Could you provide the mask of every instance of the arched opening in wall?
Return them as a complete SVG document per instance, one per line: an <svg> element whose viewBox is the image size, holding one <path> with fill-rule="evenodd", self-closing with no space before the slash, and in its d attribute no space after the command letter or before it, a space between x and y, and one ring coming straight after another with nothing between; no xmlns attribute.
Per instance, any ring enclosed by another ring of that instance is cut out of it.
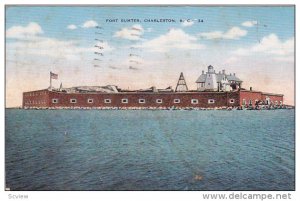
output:
<svg viewBox="0 0 300 201"><path fill-rule="evenodd" d="M156 103L162 104L160 103L162 103L162 99L156 99Z"/></svg>
<svg viewBox="0 0 300 201"><path fill-rule="evenodd" d="M77 99L73 98L71 100L70 98L70 103L77 103Z"/></svg>
<svg viewBox="0 0 300 201"><path fill-rule="evenodd" d="M180 99L175 99L174 98L173 103L178 103L176 104L180 103Z"/></svg>
<svg viewBox="0 0 300 201"><path fill-rule="evenodd" d="M137 101L141 104L144 104L146 102L145 99L139 99L139 101Z"/></svg>
<svg viewBox="0 0 300 201"><path fill-rule="evenodd" d="M59 99L56 98L52 99L52 103L56 104L57 102L58 104L58 100Z"/></svg>
<svg viewBox="0 0 300 201"><path fill-rule="evenodd" d="M191 104L198 104L198 99L191 99Z"/></svg>
<svg viewBox="0 0 300 201"><path fill-rule="evenodd" d="M215 100L213 99L208 99L208 104L214 104L215 102Z"/></svg>
<svg viewBox="0 0 300 201"><path fill-rule="evenodd" d="M232 90L236 90L237 88L237 84L235 83L231 83L230 85L232 89Z"/></svg>
<svg viewBox="0 0 300 201"><path fill-rule="evenodd" d="M270 103L270 99L267 95L266 100L266 104L269 105L270 105L271 101Z"/></svg>
<svg viewBox="0 0 300 201"><path fill-rule="evenodd" d="M111 103L111 99L104 99L104 103L109 104L107 103Z"/></svg>
<svg viewBox="0 0 300 201"><path fill-rule="evenodd" d="M123 98L121 101L121 103L123 103L127 104L128 103L128 99L127 98Z"/></svg>
<svg viewBox="0 0 300 201"><path fill-rule="evenodd" d="M242 101L242 105L244 105L245 107L246 103L246 99L243 99Z"/></svg>

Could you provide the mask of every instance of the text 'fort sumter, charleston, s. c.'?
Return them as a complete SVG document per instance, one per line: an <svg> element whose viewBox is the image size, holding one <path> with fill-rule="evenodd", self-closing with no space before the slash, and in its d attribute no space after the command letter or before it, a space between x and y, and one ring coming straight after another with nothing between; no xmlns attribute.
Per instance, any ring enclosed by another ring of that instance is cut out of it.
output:
<svg viewBox="0 0 300 201"><path fill-rule="evenodd" d="M119 23L117 22L126 23L143 23L141 22L148 23L173 23L180 22L178 23L186 22L203 23L204 21L204 19L182 19L164 18L147 18L143 19L135 18L115 18L108 18L104 21L107 23Z"/></svg>

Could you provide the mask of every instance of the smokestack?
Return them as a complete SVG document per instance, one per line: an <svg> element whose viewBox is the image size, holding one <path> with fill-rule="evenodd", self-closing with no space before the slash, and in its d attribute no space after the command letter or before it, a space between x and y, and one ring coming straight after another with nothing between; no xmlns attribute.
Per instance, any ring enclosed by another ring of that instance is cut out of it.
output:
<svg viewBox="0 0 300 201"><path fill-rule="evenodd" d="M202 74L204 74L204 70L202 70Z"/></svg>
<svg viewBox="0 0 300 201"><path fill-rule="evenodd" d="M232 74L235 76L235 73Z"/></svg>
<svg viewBox="0 0 300 201"><path fill-rule="evenodd" d="M225 70L222 70L222 74L225 74Z"/></svg>
<svg viewBox="0 0 300 201"><path fill-rule="evenodd" d="M232 75L230 72L230 77Z"/></svg>

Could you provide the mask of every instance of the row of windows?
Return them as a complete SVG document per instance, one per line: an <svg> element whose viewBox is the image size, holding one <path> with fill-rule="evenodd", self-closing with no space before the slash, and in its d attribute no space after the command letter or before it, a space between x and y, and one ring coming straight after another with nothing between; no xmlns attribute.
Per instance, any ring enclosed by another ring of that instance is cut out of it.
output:
<svg viewBox="0 0 300 201"><path fill-rule="evenodd" d="M243 99L242 101L242 105L246 105L247 103L246 99ZM250 105L254 104L253 103L251 99L248 101L249 106ZM273 102L276 104L274 105L278 105L278 101ZM258 102L257 98L254 103L256 104ZM282 104L282 101L280 101L280 104Z"/></svg>
<svg viewBox="0 0 300 201"><path fill-rule="evenodd" d="M33 101L35 100L31 101L26 101L25 104L46 104L46 101L41 101L43 100L39 101Z"/></svg>
<svg viewBox="0 0 300 201"><path fill-rule="evenodd" d="M243 99L242 101L242 105L246 105L247 103L246 99ZM252 105L252 100L249 100L248 104L251 105ZM259 101L256 99L255 102L256 103Z"/></svg>
<svg viewBox="0 0 300 201"><path fill-rule="evenodd" d="M43 91L39 92L35 92L25 93L25 96L35 96L42 95L46 94L46 91Z"/></svg>
<svg viewBox="0 0 300 201"><path fill-rule="evenodd" d="M194 104L198 104L199 102L199 100L197 99L191 99L191 103ZM128 99L124 98L125 99L121 99L121 103L125 104L129 103ZM142 104L146 103L146 100L144 99L138 99L138 103ZM208 99L208 104L214 104L215 102L215 100L213 99ZM179 99L175 99L174 98L173 103L177 104L181 102L181 100ZM70 103L77 103L77 99L72 98L71 100L70 98ZM156 99L156 103L160 104L164 102L163 101L162 99ZM111 99L104 99L104 103L108 103L107 104L111 103ZM92 103L95 101L92 99L87 99L87 103ZM52 103L57 103L59 102L58 99L52 99ZM235 101L234 99L230 99L229 102L230 103L234 103Z"/></svg>

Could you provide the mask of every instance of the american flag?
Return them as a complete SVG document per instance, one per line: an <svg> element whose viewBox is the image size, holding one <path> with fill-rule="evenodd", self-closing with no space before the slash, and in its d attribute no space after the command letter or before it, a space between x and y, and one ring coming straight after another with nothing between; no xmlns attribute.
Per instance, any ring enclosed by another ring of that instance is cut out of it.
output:
<svg viewBox="0 0 300 201"><path fill-rule="evenodd" d="M50 75L51 79L58 79L58 74L57 74L50 72Z"/></svg>

